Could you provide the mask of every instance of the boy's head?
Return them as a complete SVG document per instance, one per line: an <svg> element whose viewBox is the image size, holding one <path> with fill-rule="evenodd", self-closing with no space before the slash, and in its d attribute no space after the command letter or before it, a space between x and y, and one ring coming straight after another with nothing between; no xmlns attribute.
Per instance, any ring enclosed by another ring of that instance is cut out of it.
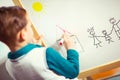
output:
<svg viewBox="0 0 120 80"><path fill-rule="evenodd" d="M26 10L17 6L12 6L10 7L0 7L0 41L1 41L8 45L8 46L10 45L14 45L18 43L27 42L25 43L29 42L28 43L32 40L33 36L33 33L31 27L31 23L27 15Z"/></svg>

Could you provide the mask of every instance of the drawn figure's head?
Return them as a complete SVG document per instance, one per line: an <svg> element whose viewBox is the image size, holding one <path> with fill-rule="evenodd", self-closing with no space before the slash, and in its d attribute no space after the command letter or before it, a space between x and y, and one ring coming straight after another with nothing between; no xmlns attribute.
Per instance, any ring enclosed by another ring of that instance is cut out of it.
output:
<svg viewBox="0 0 120 80"><path fill-rule="evenodd" d="M95 34L94 27L90 27L92 28L88 29L88 31L90 35L94 35Z"/></svg>
<svg viewBox="0 0 120 80"><path fill-rule="evenodd" d="M107 31L105 30L102 31L103 35L107 35Z"/></svg>
<svg viewBox="0 0 120 80"><path fill-rule="evenodd" d="M109 21L111 24L115 24L116 22L117 21L113 18L109 19Z"/></svg>

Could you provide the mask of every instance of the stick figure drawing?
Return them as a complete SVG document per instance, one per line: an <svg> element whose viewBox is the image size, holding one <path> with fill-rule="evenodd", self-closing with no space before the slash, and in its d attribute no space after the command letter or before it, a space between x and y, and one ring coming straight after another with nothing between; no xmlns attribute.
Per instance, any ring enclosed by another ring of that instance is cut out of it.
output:
<svg viewBox="0 0 120 80"><path fill-rule="evenodd" d="M102 33L104 36L101 37L104 37L106 41L110 44L110 42L115 42L113 41L112 40L112 39L110 35L111 34L108 34L106 30L103 30Z"/></svg>
<svg viewBox="0 0 120 80"><path fill-rule="evenodd" d="M101 42L96 35L94 29L94 27L93 27L89 29L88 30L88 31L91 36L88 37L93 38L94 42L94 45L97 47L95 48L102 47L100 44L101 44Z"/></svg>
<svg viewBox="0 0 120 80"><path fill-rule="evenodd" d="M116 35L119 39L120 41L120 26L119 28L118 24L120 21L119 19L118 23L114 18L110 18L112 19L109 19L109 21L112 25L112 29L110 33L111 35L114 30L116 34Z"/></svg>

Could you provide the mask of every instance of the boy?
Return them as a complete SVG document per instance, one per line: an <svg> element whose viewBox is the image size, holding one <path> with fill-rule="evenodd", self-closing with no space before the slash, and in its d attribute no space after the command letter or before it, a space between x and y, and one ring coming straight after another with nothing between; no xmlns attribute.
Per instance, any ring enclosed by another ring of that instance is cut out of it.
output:
<svg viewBox="0 0 120 80"><path fill-rule="evenodd" d="M35 41L33 37L33 32L31 27L31 23L27 15L26 11L22 8L16 6L12 6L10 7L1 7L0 10L0 41L1 41L7 45L10 49L12 51L8 53L8 59L6 62L6 68L9 74L13 79L14 80L76 80L73 78L77 77L77 76L79 72L79 59L78 52L73 48L74 46L74 44L70 37L66 34L63 35L64 43L64 45L67 50L67 59L64 59L57 51L50 47L47 48L40 45L33 44ZM42 38L43 37L40 37L40 41Z"/></svg>

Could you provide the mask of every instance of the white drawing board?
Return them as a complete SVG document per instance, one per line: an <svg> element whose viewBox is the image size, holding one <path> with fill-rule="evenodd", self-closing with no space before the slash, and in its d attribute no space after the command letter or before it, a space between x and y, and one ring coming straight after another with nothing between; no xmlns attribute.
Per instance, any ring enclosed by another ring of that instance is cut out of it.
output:
<svg viewBox="0 0 120 80"><path fill-rule="evenodd" d="M78 46L80 49L80 66L81 70L85 70L91 68L116 60L120 58L120 51L119 53L120 41L119 37L120 35L120 10L119 12L120 6L120 0L30 0L29 2L26 0L21 0L24 6L27 10L32 20L39 32L43 34L46 42L48 46L51 46L56 48L57 49L65 56L65 50L62 48L58 46L56 46L56 41L60 38L63 33L62 29L71 34L75 34L76 35L80 45ZM39 6L39 9L36 9L35 6ZM59 29L58 27L59 25Z"/></svg>

